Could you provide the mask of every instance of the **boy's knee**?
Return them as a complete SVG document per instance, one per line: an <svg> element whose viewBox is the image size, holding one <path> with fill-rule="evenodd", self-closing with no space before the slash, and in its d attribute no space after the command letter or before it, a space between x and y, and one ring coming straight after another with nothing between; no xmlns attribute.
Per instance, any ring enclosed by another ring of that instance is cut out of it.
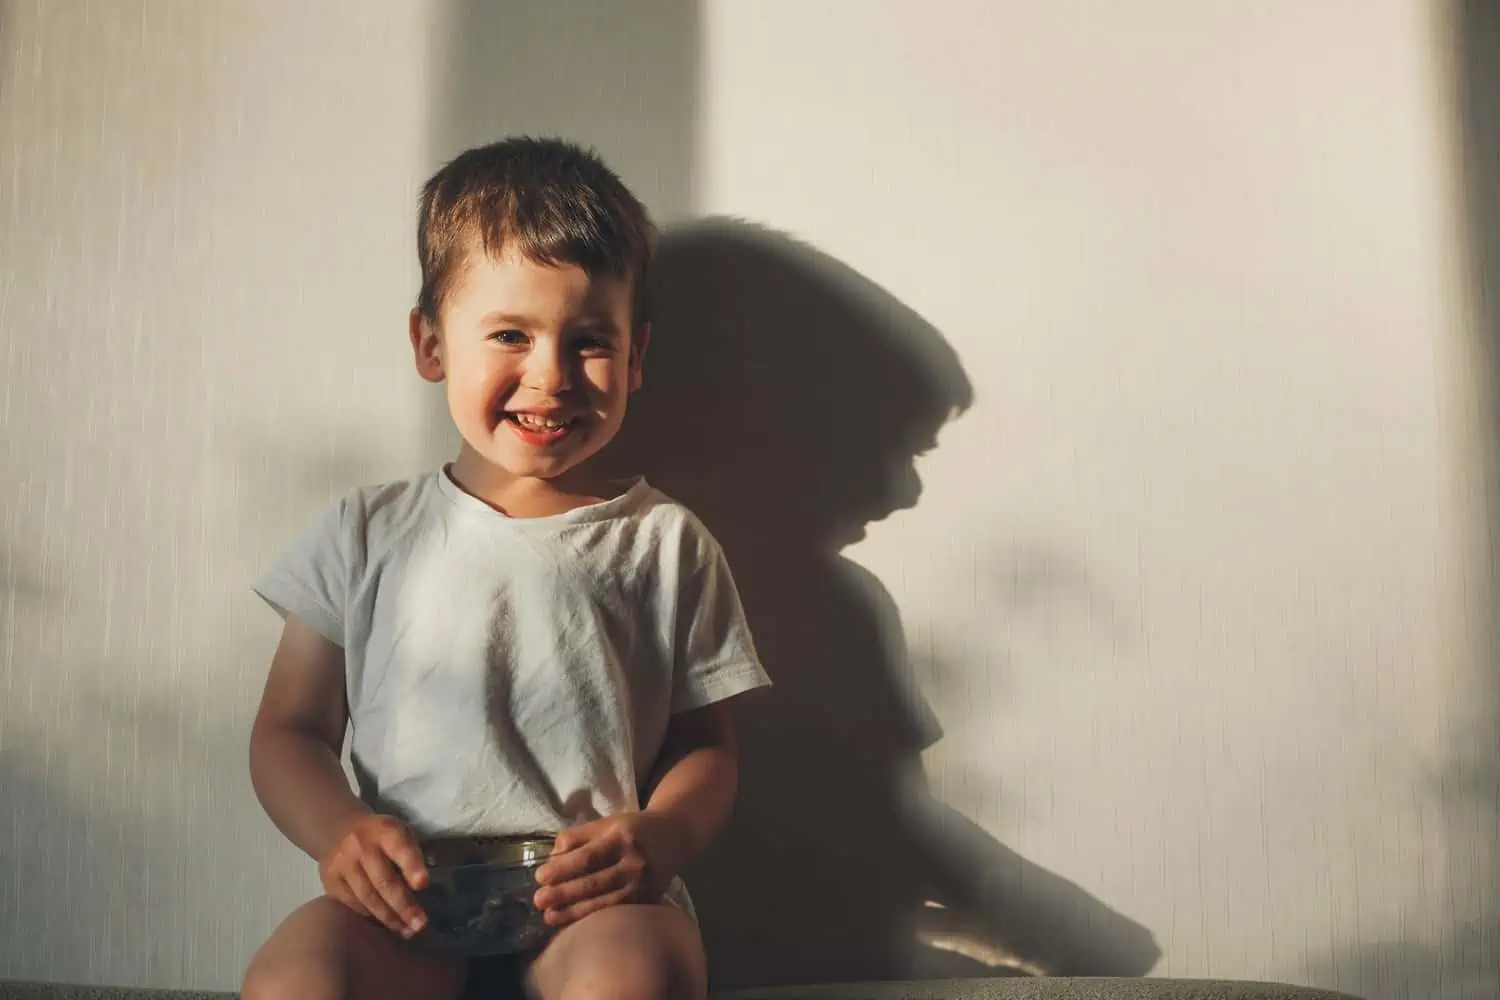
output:
<svg viewBox="0 0 1500 1000"><path fill-rule="evenodd" d="M347 983L337 970L304 960L267 959L258 955L246 972L240 994L240 1000L343 1000L348 994Z"/></svg>
<svg viewBox="0 0 1500 1000"><path fill-rule="evenodd" d="M603 910L562 931L530 968L527 977L528 993L542 1000L704 1000L707 984L703 950L695 925L680 912L667 906L622 906Z"/></svg>
<svg viewBox="0 0 1500 1000"><path fill-rule="evenodd" d="M641 948L611 954L609 961L596 964L571 976L558 1000L703 1000L704 990L695 971L664 950Z"/></svg>
<svg viewBox="0 0 1500 1000"><path fill-rule="evenodd" d="M572 977L559 1000L690 1000L670 989L671 976L659 964L633 958L628 961L616 961L610 969L596 968Z"/></svg>

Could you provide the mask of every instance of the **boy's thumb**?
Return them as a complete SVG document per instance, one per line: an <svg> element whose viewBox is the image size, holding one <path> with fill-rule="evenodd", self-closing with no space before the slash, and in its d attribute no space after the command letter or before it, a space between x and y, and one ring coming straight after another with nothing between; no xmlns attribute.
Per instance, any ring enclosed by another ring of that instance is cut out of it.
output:
<svg viewBox="0 0 1500 1000"><path fill-rule="evenodd" d="M422 854L410 836L401 831L391 831L384 845L387 854L401 872L408 885L414 889L421 889L427 883L427 868Z"/></svg>
<svg viewBox="0 0 1500 1000"><path fill-rule="evenodd" d="M580 837L572 828L561 832L554 838L553 854L563 854L573 850L581 844L586 838Z"/></svg>

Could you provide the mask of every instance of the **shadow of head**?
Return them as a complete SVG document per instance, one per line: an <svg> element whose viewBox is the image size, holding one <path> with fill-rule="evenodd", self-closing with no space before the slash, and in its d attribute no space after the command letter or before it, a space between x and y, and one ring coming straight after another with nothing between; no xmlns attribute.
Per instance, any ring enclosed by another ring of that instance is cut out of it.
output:
<svg viewBox="0 0 1500 1000"><path fill-rule="evenodd" d="M972 404L973 392L956 354L935 330L883 290L826 255L773 230L719 218L668 231L661 240L652 288L657 307L644 385L610 457L619 468L642 472L714 526L776 539L790 550L834 551L861 538L868 524L916 503L922 490L913 460L934 445L940 426Z"/></svg>
<svg viewBox="0 0 1500 1000"><path fill-rule="evenodd" d="M689 875L718 987L1014 973L1067 969L1141 972L1157 957L1150 935L1078 888L1029 863L932 798L920 776L920 753L938 737L937 727L912 676L896 607L878 579L836 554L875 521L918 502L921 489L913 461L933 445L942 426L973 403L973 391L957 357L938 332L878 287L826 255L783 235L737 221L711 220L665 233L653 282L657 316L643 387L607 460L613 472L639 472L699 514L728 549L760 653L776 683L775 695L743 715L740 784L734 821Z"/></svg>

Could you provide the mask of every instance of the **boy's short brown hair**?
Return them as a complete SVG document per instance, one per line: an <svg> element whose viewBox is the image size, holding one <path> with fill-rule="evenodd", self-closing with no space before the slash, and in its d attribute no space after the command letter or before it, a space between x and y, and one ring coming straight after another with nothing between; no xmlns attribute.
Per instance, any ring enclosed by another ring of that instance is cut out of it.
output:
<svg viewBox="0 0 1500 1000"><path fill-rule="evenodd" d="M573 264L594 277L602 275L631 281L634 323L637 328L650 319L648 274L657 234L645 208L594 152L563 140L516 137L468 150L445 165L423 185L418 226L418 249L422 280L417 306L424 317L436 324L441 306L475 245L491 256L512 249L537 264Z"/></svg>

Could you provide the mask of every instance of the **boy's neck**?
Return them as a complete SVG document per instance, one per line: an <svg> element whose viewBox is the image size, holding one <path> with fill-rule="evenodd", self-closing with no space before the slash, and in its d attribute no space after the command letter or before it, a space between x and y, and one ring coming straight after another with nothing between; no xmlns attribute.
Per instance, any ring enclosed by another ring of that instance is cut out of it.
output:
<svg viewBox="0 0 1500 1000"><path fill-rule="evenodd" d="M457 460L447 467L447 473L462 490L511 518L531 518L551 516L614 498L622 492L619 485L604 481L580 468L551 479L545 479L514 476L488 462L465 446L461 450Z"/></svg>

